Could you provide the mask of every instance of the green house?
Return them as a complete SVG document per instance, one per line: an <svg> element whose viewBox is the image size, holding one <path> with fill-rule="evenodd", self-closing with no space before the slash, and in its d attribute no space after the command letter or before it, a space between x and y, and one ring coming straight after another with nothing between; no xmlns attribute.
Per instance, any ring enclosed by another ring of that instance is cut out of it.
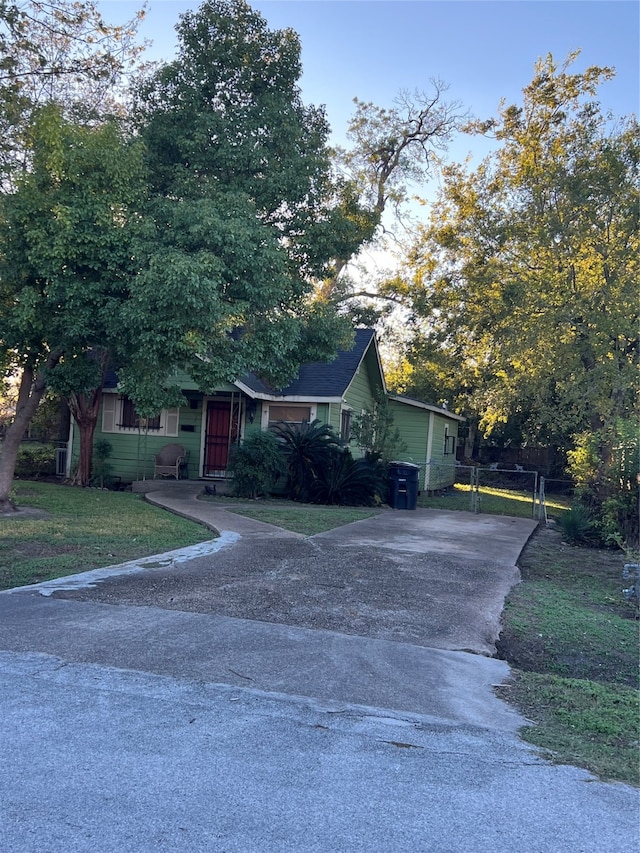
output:
<svg viewBox="0 0 640 853"><path fill-rule="evenodd" d="M231 448L253 429L265 430L280 422L297 423L318 419L329 424L346 440L350 440L353 418L372 406L377 393L387 393L375 333L369 329L358 329L351 350L339 352L331 363L309 363L301 367L295 380L284 389L274 390L253 374L219 387L214 394L204 395L186 374L178 377L187 405L162 411L155 419L142 419L137 416L132 402L118 391L116 375L112 375L105 384L95 441L107 441L111 447L110 463L113 474L124 483L154 479L154 455L169 443L184 447L186 460L181 470L181 477L217 482L224 486L228 478L227 469ZM454 482L457 427L462 418L442 408L397 395L388 395L390 407L406 448L397 459L420 464L420 489L442 489ZM68 452L68 471L77 462L78 432L72 427ZM354 456L362 451L351 441Z"/></svg>

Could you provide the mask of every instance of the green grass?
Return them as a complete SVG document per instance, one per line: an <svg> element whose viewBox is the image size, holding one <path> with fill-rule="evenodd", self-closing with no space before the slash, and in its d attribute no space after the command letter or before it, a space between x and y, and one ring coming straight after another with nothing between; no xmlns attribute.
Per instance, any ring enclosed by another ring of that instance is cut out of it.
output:
<svg viewBox="0 0 640 853"><path fill-rule="evenodd" d="M479 510L483 513L531 518L533 509L533 497L531 492L481 486L480 491L481 502ZM464 511L471 511L471 503L470 486L463 484L455 484L446 495L421 495L418 500L418 506L428 508L446 509ZM569 509L570 499L555 496L546 498L547 511L552 515Z"/></svg>
<svg viewBox="0 0 640 853"><path fill-rule="evenodd" d="M19 506L38 508L47 514L42 518L3 516L0 520L0 589L29 584L77 572L106 566L182 547L213 538L214 534L203 527L145 503L138 495L90 489L81 489L29 481L16 482L16 500Z"/></svg>
<svg viewBox="0 0 640 853"><path fill-rule="evenodd" d="M309 536L370 517L380 511L376 509L311 505L282 500L266 500L252 505L243 504L236 506L231 502L225 508L236 513L294 532ZM221 498L220 502L225 504L225 499Z"/></svg>
<svg viewBox="0 0 640 853"><path fill-rule="evenodd" d="M638 691L631 688L601 684L597 682L529 672L520 672L512 684L497 691L506 701L513 702L535 722L534 726L527 727L520 732L527 741L547 752L547 757L558 763L583 767L605 780L625 782L636 786L640 784L638 765L638 722L640 707Z"/></svg>
<svg viewBox="0 0 640 853"><path fill-rule="evenodd" d="M522 729L523 738L551 752L555 761L584 767L602 778L640 785L638 749L640 742L638 676L638 625L635 606L622 598L624 556L618 551L566 546L557 530L541 528L527 545L519 562L523 580L509 595L502 617L503 628L498 646L499 654L514 667L514 683L498 691L502 697L514 703L536 725Z"/></svg>
<svg viewBox="0 0 640 853"><path fill-rule="evenodd" d="M292 531L310 535L368 517L376 513L375 509L305 505L283 499L267 499L251 504L242 499L221 496L211 499L227 509ZM532 496L529 492L482 487L481 513L532 518ZM445 495L435 496L421 495L418 499L418 507L470 511L469 486L457 484ZM554 498L547 501L547 509L556 514L569 509L569 499Z"/></svg>

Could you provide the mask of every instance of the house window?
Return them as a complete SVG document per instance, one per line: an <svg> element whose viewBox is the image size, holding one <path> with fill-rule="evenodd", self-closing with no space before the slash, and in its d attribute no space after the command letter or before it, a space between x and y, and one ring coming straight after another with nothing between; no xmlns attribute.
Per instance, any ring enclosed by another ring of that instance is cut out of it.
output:
<svg viewBox="0 0 640 853"><path fill-rule="evenodd" d="M284 404L273 404L268 406L268 428L271 429L280 424L287 424L293 426L299 426L303 423L309 423L312 419L312 407L308 405Z"/></svg>
<svg viewBox="0 0 640 853"><path fill-rule="evenodd" d="M102 433L118 433L149 432L155 435L173 437L178 435L179 414L177 408L164 410L157 416L152 418L141 418L136 412L132 401L124 395L110 394L104 394L102 410Z"/></svg>
<svg viewBox="0 0 640 853"><path fill-rule="evenodd" d="M352 410L343 409L341 412L341 420L340 435L341 439L348 442L351 438Z"/></svg>
<svg viewBox="0 0 640 853"><path fill-rule="evenodd" d="M161 416L159 415L153 418L143 418L139 416L135 410L133 401L124 395L121 399L121 420L118 426L127 429L140 429L152 431L156 431L160 430Z"/></svg>
<svg viewBox="0 0 640 853"><path fill-rule="evenodd" d="M456 446L456 436L452 435L449 435L449 427L445 425L444 432L444 455L451 455L455 454Z"/></svg>

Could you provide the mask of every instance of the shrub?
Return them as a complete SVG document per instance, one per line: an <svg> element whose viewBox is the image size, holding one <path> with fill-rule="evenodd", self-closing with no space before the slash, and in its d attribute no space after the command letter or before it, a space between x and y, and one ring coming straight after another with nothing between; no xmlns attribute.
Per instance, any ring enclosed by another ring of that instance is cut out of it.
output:
<svg viewBox="0 0 640 853"><path fill-rule="evenodd" d="M309 489L309 502L333 505L360 506L371 506L377 503L381 503L385 488L384 466L367 458L354 459L348 449L333 453L326 465L319 469Z"/></svg>
<svg viewBox="0 0 640 853"><path fill-rule="evenodd" d="M111 464L107 461L110 457L112 453L112 446L108 440L100 440L95 442L92 460L92 464L91 485L103 488L108 488L113 485L112 468Z"/></svg>
<svg viewBox="0 0 640 853"><path fill-rule="evenodd" d="M40 477L55 476L56 470L56 446L36 444L34 445L22 445L18 453L15 470L15 476L21 478L34 479Z"/></svg>
<svg viewBox="0 0 640 853"><path fill-rule="evenodd" d="M640 466L640 442L636 421L630 420L617 420L615 426L577 436L575 449L568 454L569 462L568 471L575 480L580 501L590 512L601 540L605 543L613 541L625 548L637 549L639 540L639 490L638 473Z"/></svg>
<svg viewBox="0 0 640 853"><path fill-rule="evenodd" d="M386 469L376 454L369 454L363 459L354 459L346 445L331 427L318 420L297 427L290 425L282 425L277 432L287 464L288 478L288 495L291 499L305 502L352 506L369 506L382 502L386 484Z"/></svg>
<svg viewBox="0 0 640 853"><path fill-rule="evenodd" d="M274 434L270 432L256 431L249 434L241 445L233 449L229 464L229 470L233 478L233 490L235 495L239 497L251 498L270 493L278 479L286 473L286 466L278 440Z"/></svg>
<svg viewBox="0 0 640 853"><path fill-rule="evenodd" d="M562 531L564 539L571 544L593 544L598 539L598 535L595 523L590 513L586 507L580 504L576 504L558 518L557 523Z"/></svg>
<svg viewBox="0 0 640 853"><path fill-rule="evenodd" d="M344 453L345 445L331 427L317 419L309 423L298 425L283 424L277 428L276 434L280 440L283 453L286 461L288 477L287 492L291 499L305 502L310 500L311 490L320 473L330 467L333 457Z"/></svg>
<svg viewBox="0 0 640 853"><path fill-rule="evenodd" d="M351 429L351 436L360 448L379 457L388 462L406 449L406 445L402 439L400 431L395 425L393 415L390 409L388 398L384 392L377 392L374 396L374 401L371 408L365 409L362 414L355 417Z"/></svg>

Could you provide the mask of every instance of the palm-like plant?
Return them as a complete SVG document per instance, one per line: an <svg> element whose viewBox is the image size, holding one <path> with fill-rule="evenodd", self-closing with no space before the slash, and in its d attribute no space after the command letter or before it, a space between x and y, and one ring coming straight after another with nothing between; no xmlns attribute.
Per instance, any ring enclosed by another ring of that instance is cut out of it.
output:
<svg viewBox="0 0 640 853"><path fill-rule="evenodd" d="M319 473L328 467L333 457L345 453L346 448L344 443L330 426L317 419L300 425L282 424L276 428L276 434L280 439L288 470L288 496L293 500L308 501L313 484L318 479Z"/></svg>
<svg viewBox="0 0 640 853"><path fill-rule="evenodd" d="M348 450L344 449L332 455L328 463L316 472L317 475L310 487L308 497L310 502L334 505L361 506L370 506L382 501L385 490L384 467L365 458L354 459Z"/></svg>

